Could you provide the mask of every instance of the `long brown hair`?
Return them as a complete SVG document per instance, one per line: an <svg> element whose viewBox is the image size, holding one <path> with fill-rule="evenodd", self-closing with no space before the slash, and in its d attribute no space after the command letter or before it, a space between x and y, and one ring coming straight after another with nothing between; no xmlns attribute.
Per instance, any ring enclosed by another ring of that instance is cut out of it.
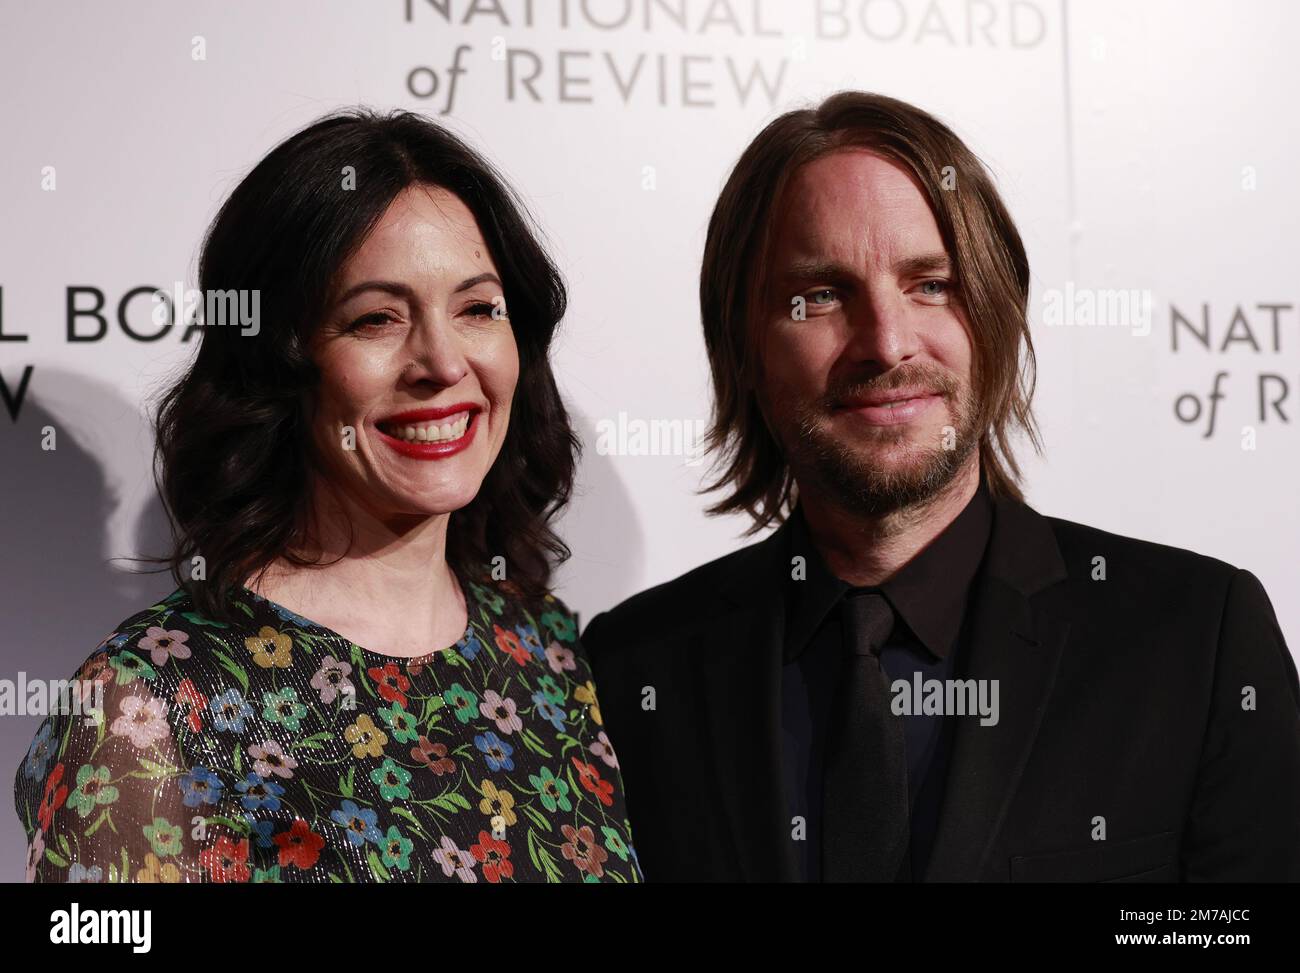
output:
<svg viewBox="0 0 1300 973"><path fill-rule="evenodd" d="M752 312L765 289L779 201L797 169L840 149L865 147L909 171L926 194L953 265L960 300L973 334L972 380L975 392L983 476L993 496L1022 500L1019 469L1009 439L1020 429L1037 451L1042 448L1031 408L1036 363L1027 319L1029 268L1022 241L984 165L945 124L906 102L871 93L844 90L815 107L787 112L768 124L740 157L718 200L709 223L700 279L701 312L714 389L713 414L705 445L716 454L717 476L702 490L728 489L727 495L707 509L710 515L746 511L754 520L750 533L788 516L795 500L793 478L782 451L760 412L756 391L762 376Z"/></svg>

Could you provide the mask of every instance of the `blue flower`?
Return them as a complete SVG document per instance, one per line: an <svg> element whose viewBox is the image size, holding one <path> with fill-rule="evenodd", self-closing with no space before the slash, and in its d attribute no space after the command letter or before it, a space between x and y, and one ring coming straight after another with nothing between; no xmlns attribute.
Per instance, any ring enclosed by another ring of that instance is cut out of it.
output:
<svg viewBox="0 0 1300 973"><path fill-rule="evenodd" d="M245 719L255 713L254 707L247 703L238 689L232 688L209 703L209 710L212 716L213 725L216 730L242 734L245 730Z"/></svg>
<svg viewBox="0 0 1300 973"><path fill-rule="evenodd" d="M551 723L558 732L562 732L565 728L564 711L547 697L543 692L539 691L532 694L531 700L535 703L537 714Z"/></svg>
<svg viewBox="0 0 1300 973"><path fill-rule="evenodd" d="M344 799L340 809L331 812L331 819L347 830L349 842L355 846L363 845L367 840L378 845L383 841L383 834L376 825L377 813L371 809L358 807L351 799Z"/></svg>
<svg viewBox="0 0 1300 973"><path fill-rule="evenodd" d="M25 764L25 774L32 779L42 779L45 775L50 761L54 755L51 738L53 730L52 722L48 719L42 723L38 732L30 745Z"/></svg>
<svg viewBox="0 0 1300 973"><path fill-rule="evenodd" d="M475 633L471 631L466 633L466 636L456 643L456 647L462 656L467 660L472 661L478 654L483 649L483 645Z"/></svg>
<svg viewBox="0 0 1300 973"><path fill-rule="evenodd" d="M545 650L536 628L530 624L515 625L515 631L525 648L540 662L546 662Z"/></svg>
<svg viewBox="0 0 1300 973"><path fill-rule="evenodd" d="M483 752L489 769L494 772L503 768L508 771L514 770L514 764L511 758L514 748L499 738L494 731L489 732L475 736L474 741L479 750Z"/></svg>
<svg viewBox="0 0 1300 973"><path fill-rule="evenodd" d="M197 807L200 803L217 804L225 787L217 774L207 768L196 764L190 772L181 776L178 781L185 794L183 802L187 807Z"/></svg>
<svg viewBox="0 0 1300 973"><path fill-rule="evenodd" d="M101 883L103 879L102 867L98 865L88 868L80 862L73 862L69 870L67 881L71 883Z"/></svg>
<svg viewBox="0 0 1300 973"><path fill-rule="evenodd" d="M268 810L273 811L278 810L280 806L279 796L284 793L284 787L273 781L265 780L255 773L250 772L245 780L236 784L236 788L243 796L241 803L246 810L256 810L264 807Z"/></svg>
<svg viewBox="0 0 1300 973"><path fill-rule="evenodd" d="M311 629L319 627L312 621L300 615L293 613L283 606L273 602L268 602L274 612L281 618L302 629Z"/></svg>
<svg viewBox="0 0 1300 973"><path fill-rule="evenodd" d="M261 848L268 848L273 846L272 835L275 823L271 820L256 820L250 815L245 815L244 817L251 830L251 836L255 836L257 845Z"/></svg>

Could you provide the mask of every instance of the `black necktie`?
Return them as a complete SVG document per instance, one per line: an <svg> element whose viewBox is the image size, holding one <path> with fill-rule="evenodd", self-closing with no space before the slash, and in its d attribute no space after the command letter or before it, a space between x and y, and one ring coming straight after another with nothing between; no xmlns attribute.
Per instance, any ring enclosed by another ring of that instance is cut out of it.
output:
<svg viewBox="0 0 1300 973"><path fill-rule="evenodd" d="M893 629L894 613L884 594L871 590L846 593L841 602L844 656L827 746L823 782L823 829L822 842L823 880L830 882L893 882L901 877L911 878L906 868L910 839L907 765L902 719L891 713L889 680L878 655Z"/></svg>

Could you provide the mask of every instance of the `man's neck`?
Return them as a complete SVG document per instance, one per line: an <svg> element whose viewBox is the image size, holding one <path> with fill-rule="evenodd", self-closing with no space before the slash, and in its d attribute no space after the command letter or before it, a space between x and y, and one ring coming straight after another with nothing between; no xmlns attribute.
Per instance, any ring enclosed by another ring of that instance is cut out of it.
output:
<svg viewBox="0 0 1300 973"><path fill-rule="evenodd" d="M965 508L979 487L979 464L976 458L962 469L948 486L926 502L882 515L865 515L828 502L815 492L799 491L799 501L813 541L827 566L835 576L855 586L877 585L885 582L941 534Z"/></svg>

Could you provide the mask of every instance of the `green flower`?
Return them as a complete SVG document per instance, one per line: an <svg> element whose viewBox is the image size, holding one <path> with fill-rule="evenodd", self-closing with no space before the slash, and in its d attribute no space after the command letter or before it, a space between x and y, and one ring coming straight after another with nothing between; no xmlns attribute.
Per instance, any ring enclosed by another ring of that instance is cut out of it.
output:
<svg viewBox="0 0 1300 973"><path fill-rule="evenodd" d="M469 587L477 600L493 614L500 615L505 603L504 598L498 594L474 583L470 583Z"/></svg>
<svg viewBox="0 0 1300 973"><path fill-rule="evenodd" d="M298 694L294 687L288 686L275 693L267 691L263 696L263 718L270 722L282 725L291 731L298 731L302 717L308 712L308 708L298 701Z"/></svg>
<svg viewBox="0 0 1300 973"><path fill-rule="evenodd" d="M602 831L605 836L605 848L620 858L624 862L628 861L628 850L626 845L616 829L608 826L602 826Z"/></svg>
<svg viewBox="0 0 1300 973"><path fill-rule="evenodd" d="M143 827L143 833L149 841L153 852L161 857L176 855L180 851L183 833L181 827L172 825L168 819L161 817L154 817L152 824Z"/></svg>
<svg viewBox="0 0 1300 973"><path fill-rule="evenodd" d="M255 868L252 881L256 884L258 883L273 884L283 884L280 875L280 867L278 864L268 869Z"/></svg>
<svg viewBox="0 0 1300 973"><path fill-rule="evenodd" d="M567 796L570 789L568 783L564 780L556 777L549 768L543 766L539 776L529 775L529 781L538 792L542 804L549 812L554 812L558 809L567 812L572 810L572 806Z"/></svg>
<svg viewBox="0 0 1300 973"><path fill-rule="evenodd" d="M119 793L117 788L108 784L111 778L109 768L105 766L96 768L84 763L79 769L76 776L76 788L67 800L68 806L75 808L83 818L89 816L96 806L110 804L118 799Z"/></svg>
<svg viewBox="0 0 1300 973"><path fill-rule="evenodd" d="M568 696L564 692L549 673L538 679L538 685L541 691L548 700L557 705L563 704Z"/></svg>
<svg viewBox="0 0 1300 973"><path fill-rule="evenodd" d="M157 671L149 662L129 651L123 651L110 656L109 663L116 672L116 682L120 685L127 685L139 678L148 681L153 681L157 676Z"/></svg>
<svg viewBox="0 0 1300 973"><path fill-rule="evenodd" d="M456 682L444 692L443 696L447 703L455 707L455 715L462 724L466 724L478 714L478 696L471 691L464 688L460 683Z"/></svg>
<svg viewBox="0 0 1300 973"><path fill-rule="evenodd" d="M403 836L396 825L391 825L384 839L382 861L385 866L396 867L402 871L408 871L410 866L409 856L414 846L412 841Z"/></svg>
<svg viewBox="0 0 1300 973"><path fill-rule="evenodd" d="M571 642L577 634L575 623L572 616L555 610L544 613L541 617L541 622L552 634L555 639L562 642Z"/></svg>
<svg viewBox="0 0 1300 973"><path fill-rule="evenodd" d="M387 757L382 765L374 769L370 775L371 781L379 787L381 795L386 801L392 801L396 798L406 799L412 795L407 785L412 777L410 772L396 763L391 757Z"/></svg>
<svg viewBox="0 0 1300 973"><path fill-rule="evenodd" d="M380 707L378 712L391 730L393 738L402 742L411 742L417 740L419 735L416 718L403 707L399 701L395 701L387 708ZM440 697L437 702L442 705Z"/></svg>

